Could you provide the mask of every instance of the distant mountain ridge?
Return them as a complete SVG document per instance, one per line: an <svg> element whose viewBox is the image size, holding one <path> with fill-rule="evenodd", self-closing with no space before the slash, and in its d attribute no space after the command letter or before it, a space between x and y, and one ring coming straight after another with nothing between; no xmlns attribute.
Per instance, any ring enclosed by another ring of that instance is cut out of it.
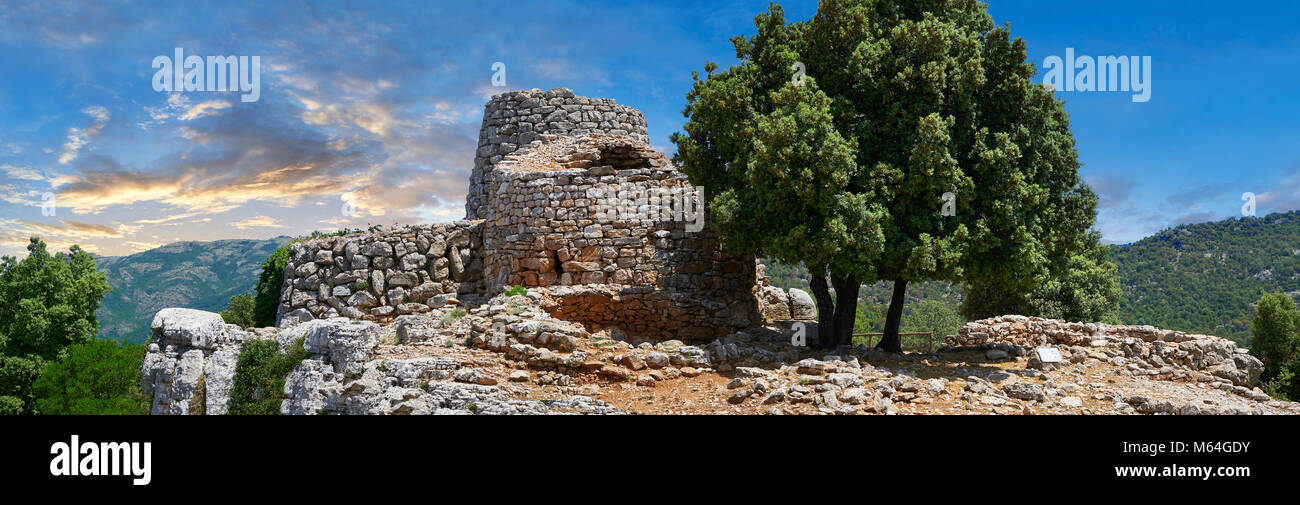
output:
<svg viewBox="0 0 1300 505"><path fill-rule="evenodd" d="M95 258L99 270L106 273L108 282L114 289L103 299L96 313L100 328L98 337L141 344L147 338L152 317L159 310L170 307L184 307L216 312L225 309L230 296L251 290L255 285L263 262L279 247L289 243L291 237L283 236L264 240L238 239L203 242L191 241L174 243L126 256Z"/></svg>
<svg viewBox="0 0 1300 505"><path fill-rule="evenodd" d="M1121 318L1126 322L1214 335L1248 343L1254 304L1265 291L1280 291L1300 299L1300 210L1258 217L1246 217L1174 227L1128 245L1111 246L1111 259L1116 262L1124 291L1121 303Z"/></svg>
<svg viewBox="0 0 1300 505"><path fill-rule="evenodd" d="M1300 210L1257 217L1232 218L1227 220L1176 226L1130 244L1109 246L1109 258L1116 263L1124 293L1120 303L1120 318L1125 324L1144 325L1223 337L1245 344L1249 342L1255 303L1264 291L1280 291L1300 300ZM909 284L908 305L923 299L938 299L956 306L962 299L961 286L935 282ZM769 265L767 271L773 285L807 289L808 277L802 266ZM890 283L865 286L861 294L865 303L888 304Z"/></svg>

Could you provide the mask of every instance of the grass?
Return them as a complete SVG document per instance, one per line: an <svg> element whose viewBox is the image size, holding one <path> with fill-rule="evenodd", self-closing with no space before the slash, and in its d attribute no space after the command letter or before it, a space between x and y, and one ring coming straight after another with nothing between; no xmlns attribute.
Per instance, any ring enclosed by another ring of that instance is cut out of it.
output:
<svg viewBox="0 0 1300 505"><path fill-rule="evenodd" d="M440 318L440 323L444 325L450 325L468 314L468 312L463 308L458 307Z"/></svg>

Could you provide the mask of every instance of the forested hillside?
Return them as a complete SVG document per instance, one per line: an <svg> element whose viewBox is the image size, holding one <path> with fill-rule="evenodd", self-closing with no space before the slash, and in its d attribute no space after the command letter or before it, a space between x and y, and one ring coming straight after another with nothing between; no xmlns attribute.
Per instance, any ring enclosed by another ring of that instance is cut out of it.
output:
<svg viewBox="0 0 1300 505"><path fill-rule="evenodd" d="M1248 344L1255 303L1264 291L1282 291L1300 300L1300 210L1263 216L1179 226L1156 234L1131 244L1110 246L1110 259L1116 263L1124 293L1120 307L1120 319L1127 324L1143 324L1189 332L1209 334ZM909 307L919 300L939 300L956 308L962 299L962 287L945 283L928 282L909 285ZM765 263L772 284L786 288L808 289L807 275L802 267ZM889 300L889 283L863 287L860 295L864 303L883 307Z"/></svg>
<svg viewBox="0 0 1300 505"><path fill-rule="evenodd" d="M1121 304L1121 317L1126 322L1215 335L1247 343L1254 311L1252 306L1264 291L1281 291L1300 298L1300 211L1293 212L1180 226L1127 245L1111 246L1111 257L1117 264L1125 292Z"/></svg>
<svg viewBox="0 0 1300 505"><path fill-rule="evenodd" d="M100 327L99 337L134 343L142 343L148 335L149 326L155 313L163 308L180 307L212 311L224 310L232 295L251 290L257 280L262 264L275 249L289 242L289 236L263 240L225 240L210 242L179 242L127 256L94 258L100 272L104 272L113 289L103 300L96 314Z"/></svg>

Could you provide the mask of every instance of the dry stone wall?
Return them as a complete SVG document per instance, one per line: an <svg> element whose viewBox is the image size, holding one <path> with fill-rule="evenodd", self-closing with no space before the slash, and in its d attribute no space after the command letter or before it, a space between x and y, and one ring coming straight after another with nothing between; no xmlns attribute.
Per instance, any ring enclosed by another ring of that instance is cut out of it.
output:
<svg viewBox="0 0 1300 505"><path fill-rule="evenodd" d="M1256 386L1263 369L1263 363L1232 341L1215 336L1192 334L1143 325L1139 326L1073 322L1015 315L1008 315L966 323L956 335L947 337L947 345L961 347L983 346L995 350L1002 346L1013 352L1027 352L1027 348L1048 346L1061 348L1067 358L1075 360L1097 359L1125 369L1132 374L1209 383L1218 380L1225 380L1242 389Z"/></svg>
<svg viewBox="0 0 1300 505"><path fill-rule="evenodd" d="M404 226L376 232L319 238L292 244L290 259L286 267L279 311L279 326L314 319L342 316L357 319L387 321L399 315L421 313L450 304L475 301L482 292L482 221L458 221L451 223Z"/></svg>

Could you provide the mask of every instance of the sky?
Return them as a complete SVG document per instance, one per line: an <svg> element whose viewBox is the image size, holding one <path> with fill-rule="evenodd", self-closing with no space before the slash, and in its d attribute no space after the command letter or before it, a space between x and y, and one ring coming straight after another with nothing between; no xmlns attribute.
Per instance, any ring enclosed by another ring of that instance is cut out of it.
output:
<svg viewBox="0 0 1300 505"><path fill-rule="evenodd" d="M517 89L568 87L580 95L611 98L644 111L653 146L671 154L670 134L679 130L691 75L710 60L726 67L736 62L730 36L753 33L753 18L768 2L263 2L0 2L0 254L22 256L29 236L38 235L59 250L74 244L101 255L125 255L177 241L259 238L379 224L449 221L461 218L484 102L494 94ZM1294 27L1300 6L1292 2L1091 2L993 1L988 6L995 20L1026 40L1035 65L1066 54L1150 56L1150 100L1134 103L1131 92L1056 91L1070 116L1085 179L1100 195L1097 227L1106 243L1127 243L1175 225L1242 216L1242 193L1255 193L1257 215L1300 208L1300 34ZM243 91L155 91L156 57L173 57L177 47L187 56L258 56L260 63L257 101L243 101ZM816 11L816 2L781 2L790 20L806 20ZM497 62L505 64L505 87L492 85Z"/></svg>

